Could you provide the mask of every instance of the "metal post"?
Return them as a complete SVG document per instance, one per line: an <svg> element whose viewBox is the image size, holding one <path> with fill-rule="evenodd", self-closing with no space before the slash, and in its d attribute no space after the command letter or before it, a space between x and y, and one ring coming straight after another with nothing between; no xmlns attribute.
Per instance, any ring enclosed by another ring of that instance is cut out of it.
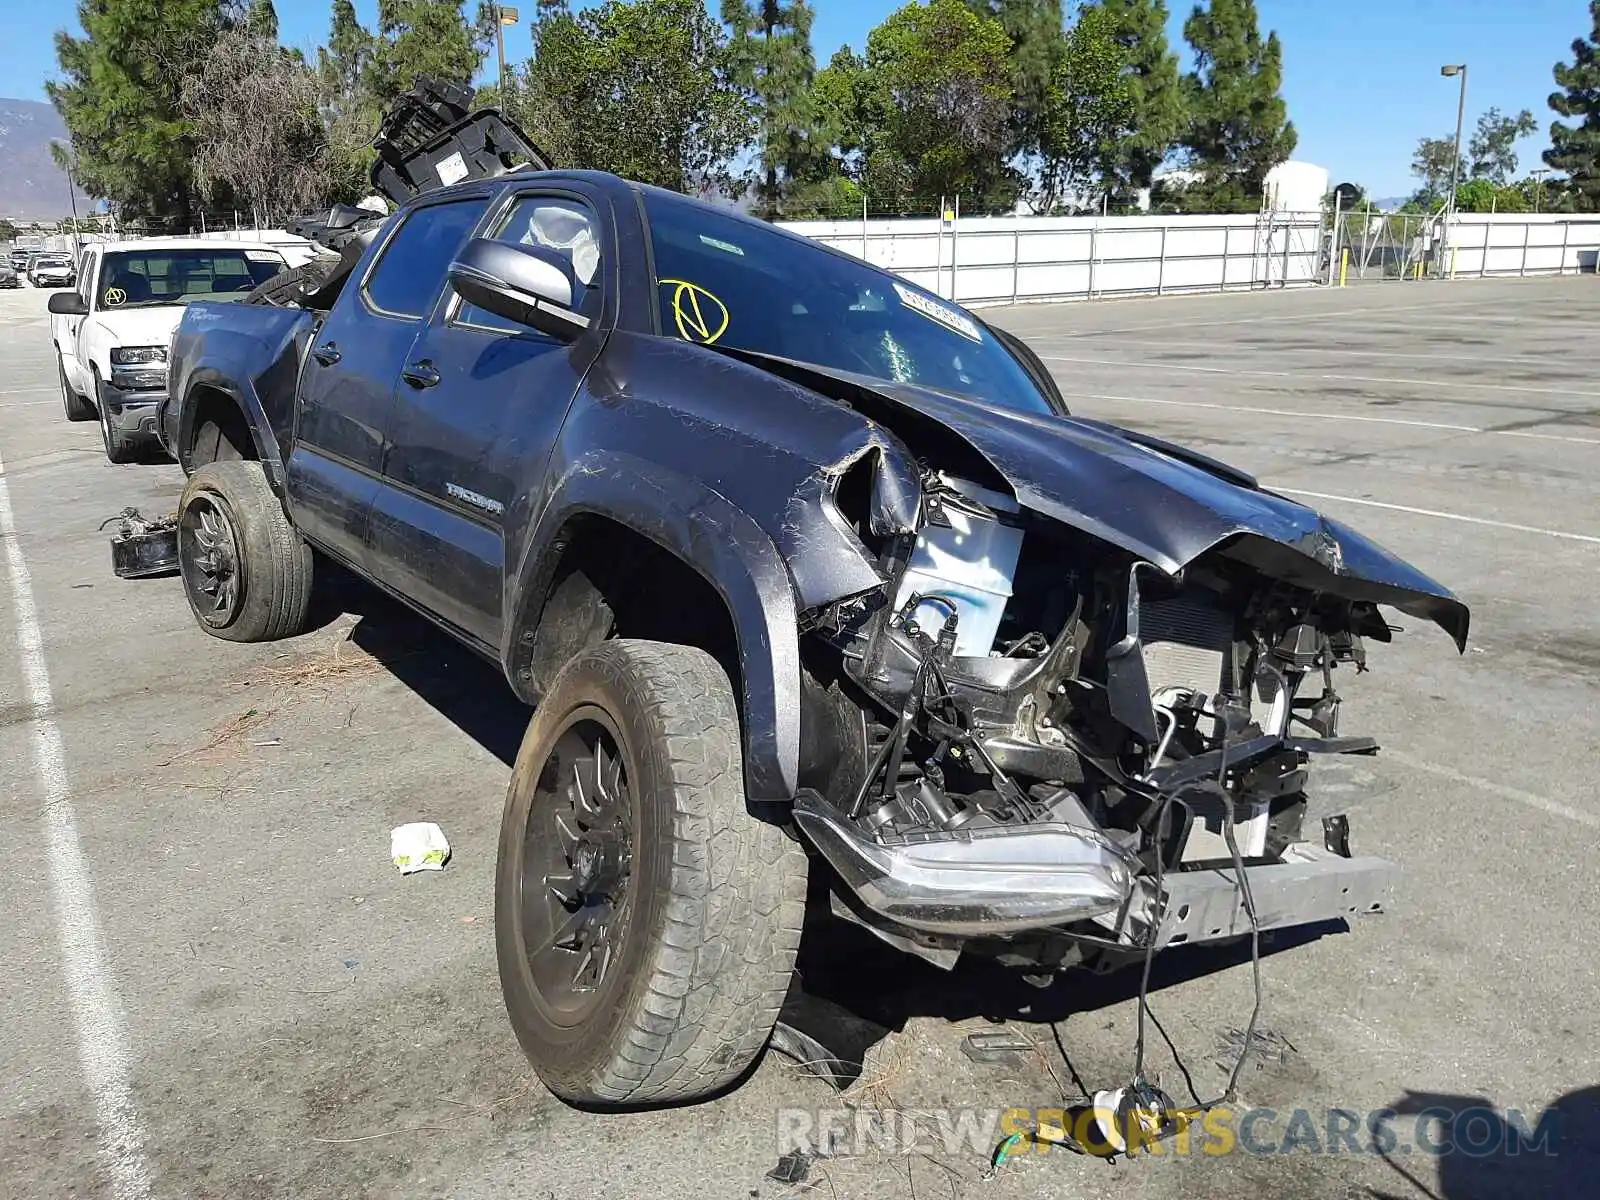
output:
<svg viewBox="0 0 1600 1200"><path fill-rule="evenodd" d="M75 185L69 159L67 174L69 185L69 198L71 205L73 228L73 254L76 259L79 246L79 232L78 215L76 206Z"/></svg>
<svg viewBox="0 0 1600 1200"><path fill-rule="evenodd" d="M497 88L499 95L499 105L502 110L509 110L505 88L505 72L506 68L503 35L503 27L516 25L521 20L518 8L501 5L496 5L494 10L496 19L496 39L498 63Z"/></svg>
<svg viewBox="0 0 1600 1200"><path fill-rule="evenodd" d="M953 302L957 297L957 261L960 208L960 197L958 192L954 200L953 218L951 229L951 283L950 298Z"/></svg>
<svg viewBox="0 0 1600 1200"><path fill-rule="evenodd" d="M1341 227L1342 203L1342 193L1335 191L1335 208L1329 254L1329 277L1328 281L1331 285L1334 264L1339 258Z"/></svg>
<svg viewBox="0 0 1600 1200"><path fill-rule="evenodd" d="M862 247L862 252L861 256L864 262L869 261L868 205L867 195L863 192L862 205L862 225L861 229Z"/></svg>
<svg viewBox="0 0 1600 1200"><path fill-rule="evenodd" d="M935 285L934 290L936 295L943 295L943 255L945 198L942 194L939 199L937 217L936 261L935 266Z"/></svg>
<svg viewBox="0 0 1600 1200"><path fill-rule="evenodd" d="M1527 259L1527 253L1529 245L1531 229L1531 223L1524 222L1524 236L1522 245L1521 260L1519 268L1519 277L1524 277L1526 273Z"/></svg>
<svg viewBox="0 0 1600 1200"><path fill-rule="evenodd" d="M1014 226L1013 235L1013 289L1012 304L1015 305L1018 301L1020 293L1020 226ZM1016 220L1020 218L1012 218Z"/></svg>
<svg viewBox="0 0 1600 1200"><path fill-rule="evenodd" d="M1164 223L1160 230L1160 257L1158 267L1158 285L1157 292L1158 296L1164 295L1164 277L1166 257L1168 228Z"/></svg>
<svg viewBox="0 0 1600 1200"><path fill-rule="evenodd" d="M1448 210L1452 215L1455 211L1461 159L1461 146L1464 118L1464 111L1467 81L1467 65L1463 63L1453 67L1447 67L1442 70L1447 74L1459 74L1460 80L1457 121L1448 205Z"/></svg>
<svg viewBox="0 0 1600 1200"><path fill-rule="evenodd" d="M1562 221L1563 235L1559 273L1564 274L1565 270L1569 237L1570 233L1570 222Z"/></svg>
<svg viewBox="0 0 1600 1200"><path fill-rule="evenodd" d="M1346 286L1346 279L1350 254L1347 246L1341 250L1341 257L1338 280L1339 278L1338 286L1342 288Z"/></svg>
<svg viewBox="0 0 1600 1200"><path fill-rule="evenodd" d="M1087 299L1094 299L1095 267L1096 263L1098 222L1091 225L1087 291Z"/></svg>

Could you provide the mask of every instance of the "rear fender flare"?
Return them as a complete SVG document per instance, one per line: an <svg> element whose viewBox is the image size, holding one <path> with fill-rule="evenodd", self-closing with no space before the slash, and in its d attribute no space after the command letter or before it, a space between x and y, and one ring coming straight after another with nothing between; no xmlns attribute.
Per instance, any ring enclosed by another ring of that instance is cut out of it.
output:
<svg viewBox="0 0 1600 1200"><path fill-rule="evenodd" d="M506 624L501 660L515 670L518 631L537 619L545 604L554 568L564 549L556 544L561 530L574 518L589 515L605 517L653 541L698 572L721 597L732 619L741 659L746 795L757 801L791 801L798 785L799 757L800 662L796 604L792 579L773 541L755 520L704 484L628 454L594 450L570 464L528 534L517 570L509 576L506 611L516 616Z"/></svg>

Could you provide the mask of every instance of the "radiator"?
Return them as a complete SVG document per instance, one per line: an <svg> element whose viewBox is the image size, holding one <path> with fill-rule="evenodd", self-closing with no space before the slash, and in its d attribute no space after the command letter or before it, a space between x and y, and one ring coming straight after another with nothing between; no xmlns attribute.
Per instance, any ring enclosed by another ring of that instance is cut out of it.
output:
<svg viewBox="0 0 1600 1200"><path fill-rule="evenodd" d="M1226 681L1225 672L1235 624L1230 613L1185 595L1170 599L1140 602L1139 628L1149 683L1153 694L1171 686L1197 692L1208 697L1222 690Z"/></svg>

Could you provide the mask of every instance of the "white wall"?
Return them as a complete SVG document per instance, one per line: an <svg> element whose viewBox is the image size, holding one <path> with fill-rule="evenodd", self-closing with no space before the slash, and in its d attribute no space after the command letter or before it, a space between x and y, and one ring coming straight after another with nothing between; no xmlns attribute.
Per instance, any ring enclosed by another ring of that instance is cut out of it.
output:
<svg viewBox="0 0 1600 1200"><path fill-rule="evenodd" d="M1453 268L1456 277L1556 274L1594 271L1600 246L1600 218L1557 214L1458 214L1450 221L1441 273L1451 273L1452 265L1448 259L1453 248Z"/></svg>
<svg viewBox="0 0 1600 1200"><path fill-rule="evenodd" d="M783 226L893 271L939 295L973 305L1190 292L1206 292L1316 283L1322 272L1320 213L1278 214L1270 216L974 217L945 222L936 218L787 222Z"/></svg>

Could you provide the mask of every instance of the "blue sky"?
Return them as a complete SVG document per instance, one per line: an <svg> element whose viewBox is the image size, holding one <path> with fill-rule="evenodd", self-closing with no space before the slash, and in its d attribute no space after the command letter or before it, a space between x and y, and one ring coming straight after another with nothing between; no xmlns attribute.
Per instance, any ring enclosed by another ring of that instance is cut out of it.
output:
<svg viewBox="0 0 1600 1200"><path fill-rule="evenodd" d="M1285 99L1300 136L1296 157L1328 167L1335 181L1351 179L1379 197L1408 194L1416 185L1409 173L1410 155L1419 137L1453 134L1458 81L1438 76L1440 63L1468 62L1468 122L1491 105L1510 112L1529 107L1540 124L1540 133L1519 146L1521 171L1540 164L1537 156L1547 143L1552 63L1569 57L1571 40L1588 31L1587 3L1575 0L1257 0L1263 27L1277 30L1285 48ZM53 30L75 24L75 5L58 0L14 0L5 21L8 46L0 61L0 97L43 100L43 81L54 72ZM813 0L817 13L812 39L818 61L824 63L840 44L862 48L868 30L897 5L893 0ZM326 37L328 0L276 0L284 42L310 49ZM507 61L521 61L531 52L527 26L507 30ZM1192 4L1169 0L1174 12L1170 37L1181 46L1181 25ZM374 17L377 0L355 0L364 21ZM531 16L533 0L522 0L522 13Z"/></svg>

